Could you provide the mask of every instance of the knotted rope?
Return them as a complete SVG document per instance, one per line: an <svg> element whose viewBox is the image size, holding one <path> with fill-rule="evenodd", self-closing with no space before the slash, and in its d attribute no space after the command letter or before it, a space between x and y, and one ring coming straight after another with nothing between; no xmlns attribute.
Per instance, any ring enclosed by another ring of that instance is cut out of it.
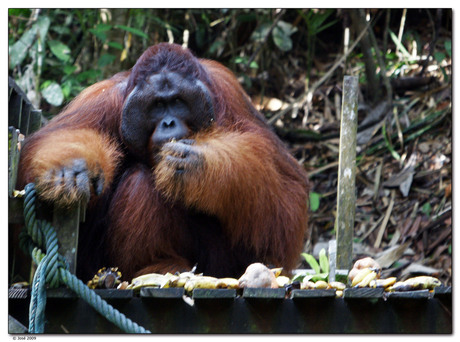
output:
<svg viewBox="0 0 460 342"><path fill-rule="evenodd" d="M122 330L128 333L150 333L150 332L132 321L110 305L69 271L67 265L63 256L58 253L58 241L56 233L51 224L45 221L36 219L35 209L36 193L34 184L30 183L25 188L24 208L25 228L21 233L20 238L20 242L23 249L31 255L33 260L38 266L33 279L29 312L29 333L43 333L45 324L46 288L46 283L51 288L55 288L62 284L66 285L91 306L99 313Z"/></svg>

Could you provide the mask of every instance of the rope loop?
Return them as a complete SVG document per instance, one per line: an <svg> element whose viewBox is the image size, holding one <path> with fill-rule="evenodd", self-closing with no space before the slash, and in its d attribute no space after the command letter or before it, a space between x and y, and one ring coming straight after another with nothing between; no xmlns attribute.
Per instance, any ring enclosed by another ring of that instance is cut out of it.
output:
<svg viewBox="0 0 460 342"><path fill-rule="evenodd" d="M38 266L34 276L31 293L31 297L29 309L29 333L43 333L45 324L46 288L46 283L51 288L55 288L62 284L66 285L75 292L84 300L97 311L122 330L129 333L151 333L149 331L128 319L126 316L111 306L92 290L88 288L85 284L69 271L64 257L58 253L58 241L56 232L50 223L36 218L36 212L35 208L36 200L36 193L34 184L30 183L25 186L24 208L25 228L20 235L20 245L26 253L30 254L33 260Z"/></svg>

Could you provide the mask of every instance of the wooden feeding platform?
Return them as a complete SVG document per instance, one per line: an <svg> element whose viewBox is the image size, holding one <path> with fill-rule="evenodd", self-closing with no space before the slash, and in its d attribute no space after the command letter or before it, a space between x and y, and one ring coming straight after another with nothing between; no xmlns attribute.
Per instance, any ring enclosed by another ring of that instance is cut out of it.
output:
<svg viewBox="0 0 460 342"><path fill-rule="evenodd" d="M336 298L334 290L293 290L288 292L283 289L264 289L252 288L243 290L221 289L195 289L189 298L185 295L183 288L159 288L147 287L136 293L131 290L94 290L103 298L128 317L153 333L164 334L253 334L257 333L302 334L452 334L452 295L450 287L436 288L434 292L424 290L396 293L386 293L381 289L345 289L343 298ZM67 288L48 290L45 316L47 320L45 333L91 333L115 334L123 332L109 322ZM29 290L10 290L9 314L27 327L29 302Z"/></svg>
<svg viewBox="0 0 460 342"><path fill-rule="evenodd" d="M137 291L130 290L100 289L94 291L114 308L139 325L153 333L162 334L253 334L260 333L293 334L452 334L452 287L436 287L434 291L425 290L402 292L386 292L382 289L362 288L348 288L343 291L343 296L337 298L335 290L302 290L288 287L276 289L259 288L233 289L194 289L192 293L186 293L184 288L163 288L145 287ZM46 290L45 334L71 334L118 334L123 332L67 287ZM39 128L41 124L41 113L33 107L13 80L9 79L9 219L11 225L23 224L21 199L14 198L14 192L19 154L18 143L22 138ZM350 205L354 200L354 154L339 157L339 185L343 191L339 191L338 206L337 241L330 249L331 267L329 279L334 279L336 271L350 270L351 264L351 242L354 219L354 209ZM75 273L79 223L84 217L84 207L77 207L65 212L55 210L53 221L60 244L60 252L67 260L70 272ZM31 289L12 286L9 290L8 299L9 333L27 333ZM356 123L352 113L352 119L341 121L350 126L340 129L354 132ZM342 143L350 146L340 148L345 151L354 151L354 139ZM344 106L344 112L353 112L356 108L356 102ZM344 86L348 83L357 88L357 80L346 78ZM356 96L344 89L344 94L352 99ZM9 229L10 242L12 233Z"/></svg>

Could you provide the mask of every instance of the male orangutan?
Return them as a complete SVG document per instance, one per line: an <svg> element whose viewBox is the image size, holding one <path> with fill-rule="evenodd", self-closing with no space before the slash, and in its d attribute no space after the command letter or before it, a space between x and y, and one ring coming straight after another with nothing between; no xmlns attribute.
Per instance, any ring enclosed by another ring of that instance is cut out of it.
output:
<svg viewBox="0 0 460 342"><path fill-rule="evenodd" d="M86 220L81 226L77 266L77 274L86 281L102 266L118 266L125 280L141 274L156 272L162 273L189 270L197 264L197 272L219 277L239 277L250 263L260 262L292 269L298 260L307 228L308 210L308 177L256 110L233 74L219 63L196 58L190 51L178 45L162 43L151 47L143 53L133 68L87 88L47 125L27 139L21 154L19 187L33 181L42 200L67 205L81 200L88 201Z"/></svg>

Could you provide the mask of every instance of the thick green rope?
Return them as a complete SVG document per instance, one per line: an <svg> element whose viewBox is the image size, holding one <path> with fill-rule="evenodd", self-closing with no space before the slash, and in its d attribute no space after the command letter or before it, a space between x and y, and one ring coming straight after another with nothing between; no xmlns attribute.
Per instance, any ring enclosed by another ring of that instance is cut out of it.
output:
<svg viewBox="0 0 460 342"><path fill-rule="evenodd" d="M31 298L29 310L29 333L43 333L45 323L46 289L46 283L49 287L54 288L62 284L66 285L104 317L122 330L128 333L149 333L151 332L133 322L124 315L110 305L69 271L64 259L58 252L58 242L56 232L50 223L36 219L35 210L35 204L36 196L34 184L30 183L25 188L24 210L25 224L25 230L21 235L21 245L32 257L34 261L38 266L34 276L31 294ZM45 253L40 249L44 245Z"/></svg>

